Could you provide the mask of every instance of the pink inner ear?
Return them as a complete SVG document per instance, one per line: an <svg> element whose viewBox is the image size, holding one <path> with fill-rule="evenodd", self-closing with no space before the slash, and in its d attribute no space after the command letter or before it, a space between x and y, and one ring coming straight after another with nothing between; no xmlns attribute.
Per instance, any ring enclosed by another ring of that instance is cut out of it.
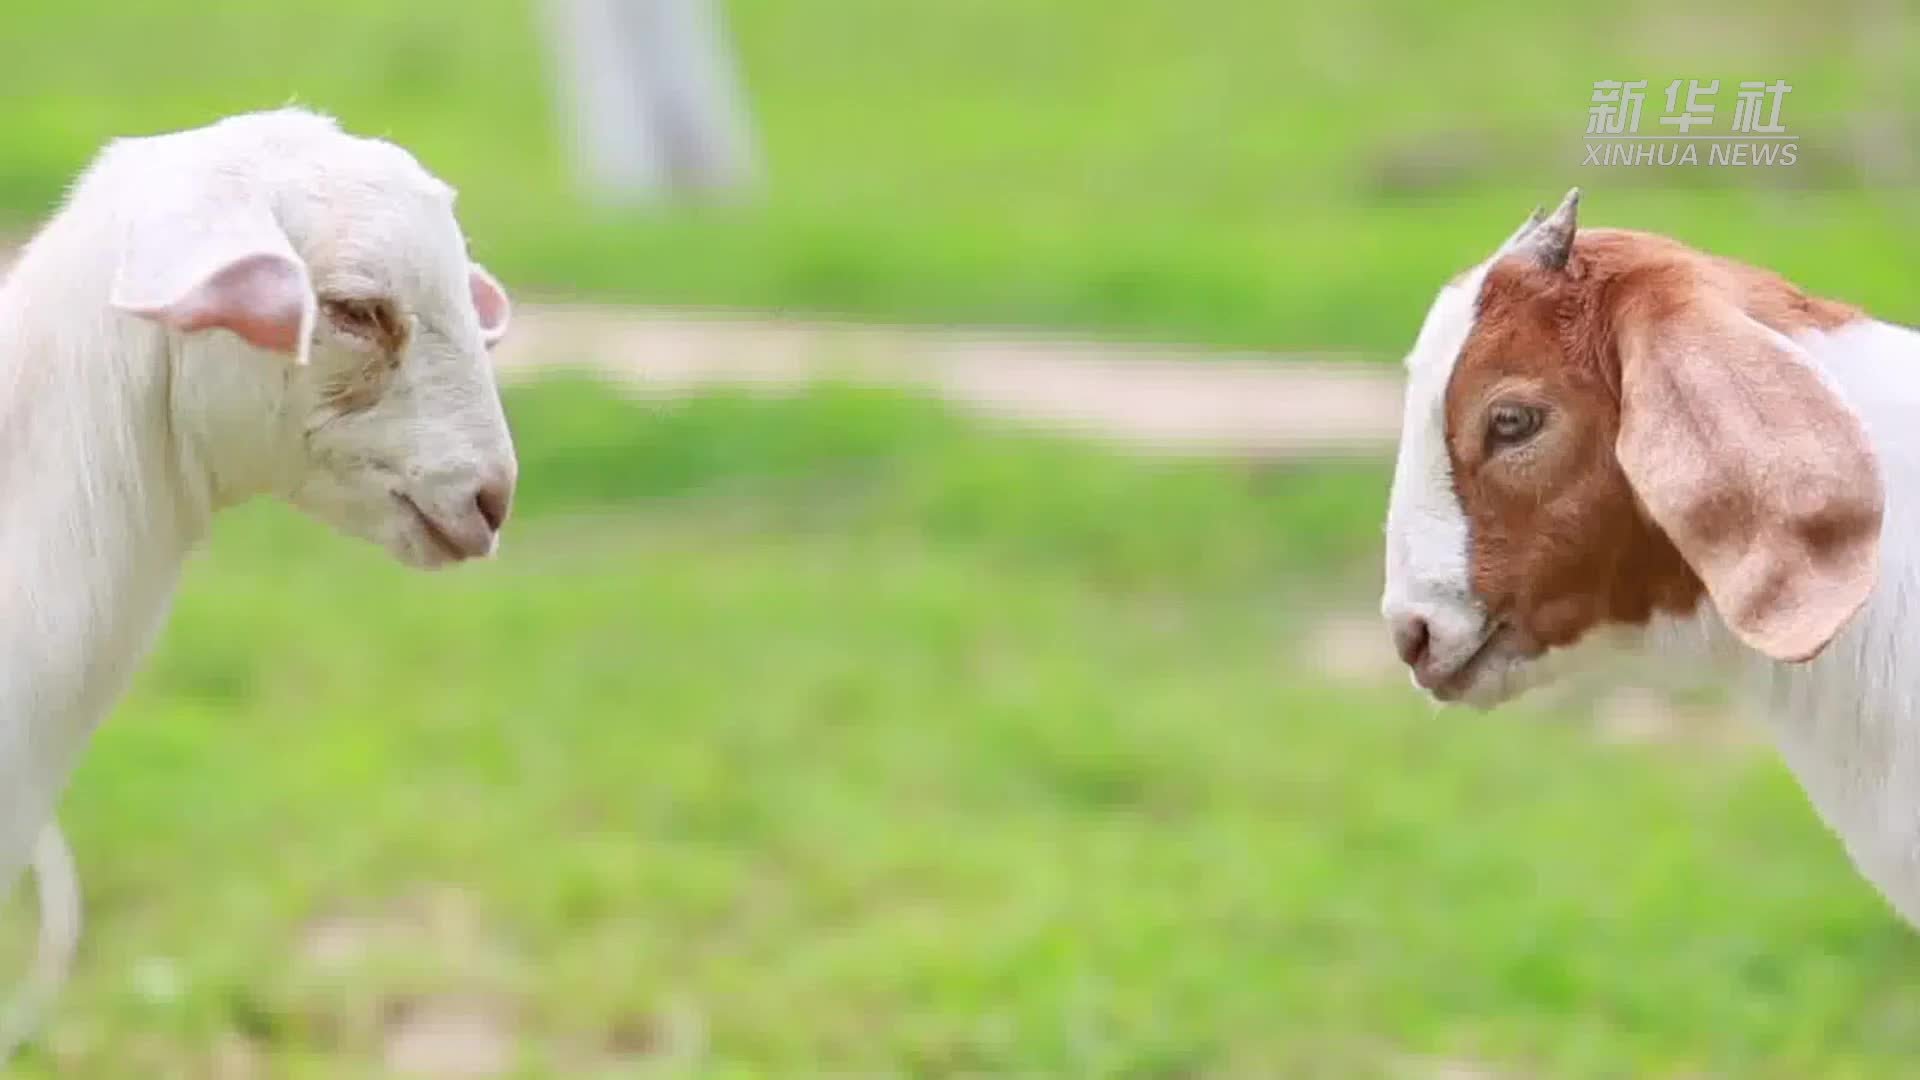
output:
<svg viewBox="0 0 1920 1080"><path fill-rule="evenodd" d="M470 268L469 282L471 295L479 320L483 335L490 345L503 336L510 318L511 305L505 291L493 277L476 264Z"/></svg>
<svg viewBox="0 0 1920 1080"><path fill-rule="evenodd" d="M298 353L308 299L305 274L299 266L280 254L263 253L246 256L219 269L179 299L158 310L144 313L186 333L216 328L229 330L256 347L290 355Z"/></svg>

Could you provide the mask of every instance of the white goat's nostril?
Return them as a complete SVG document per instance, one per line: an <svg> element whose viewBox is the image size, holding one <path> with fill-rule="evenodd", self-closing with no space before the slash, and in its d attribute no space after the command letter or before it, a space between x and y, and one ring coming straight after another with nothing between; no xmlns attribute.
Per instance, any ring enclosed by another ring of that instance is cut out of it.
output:
<svg viewBox="0 0 1920 1080"><path fill-rule="evenodd" d="M475 499L477 509L491 531L498 533L509 515L512 495L510 485L496 483L484 485L478 490Z"/></svg>
<svg viewBox="0 0 1920 1080"><path fill-rule="evenodd" d="M1430 640L1430 627L1426 620L1418 616L1406 616L1394 621L1392 631L1395 647L1401 660L1409 667L1418 667L1427 656Z"/></svg>

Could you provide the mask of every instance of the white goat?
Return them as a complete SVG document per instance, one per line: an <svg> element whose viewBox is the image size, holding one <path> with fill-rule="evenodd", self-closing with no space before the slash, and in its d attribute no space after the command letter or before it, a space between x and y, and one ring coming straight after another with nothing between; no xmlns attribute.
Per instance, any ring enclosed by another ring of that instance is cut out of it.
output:
<svg viewBox="0 0 1920 1080"><path fill-rule="evenodd" d="M1489 259L1443 288L1412 351L1403 436L1390 504L1384 612L1417 683L1439 698L1492 706L1546 679L1546 660L1610 627L1643 628L1667 654L1727 659L1756 677L1775 740L1821 817L1839 835L1855 865L1911 924L1920 925L1920 581L1920 332L1805 294L1777 276L1640 232L1576 229L1577 189L1548 220L1536 215Z"/></svg>
<svg viewBox="0 0 1920 1080"><path fill-rule="evenodd" d="M509 506L517 466L486 350L504 334L510 305L496 282L470 260L452 210L454 193L393 144L349 136L320 115L290 110L234 117L201 129L110 144L0 286L0 627L0 883L14 878L89 735L121 693L160 625L184 561L216 510L259 495L278 495L345 532L384 544L401 560L424 568L491 553ZM49 824L35 862L42 881L42 968L78 931L59 911L64 848Z"/></svg>

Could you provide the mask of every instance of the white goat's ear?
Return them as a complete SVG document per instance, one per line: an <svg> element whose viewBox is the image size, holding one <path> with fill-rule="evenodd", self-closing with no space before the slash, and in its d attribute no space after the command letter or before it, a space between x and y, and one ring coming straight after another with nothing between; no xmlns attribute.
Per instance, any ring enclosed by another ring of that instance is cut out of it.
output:
<svg viewBox="0 0 1920 1080"><path fill-rule="evenodd" d="M1702 300L1664 315L1627 317L1619 327L1623 390L1617 458L1640 501L1700 578L1723 620L1745 644L1776 660L1798 662L1818 654L1862 606L1877 580L1884 500L1878 462L1863 426L1796 345L1726 302Z"/></svg>
<svg viewBox="0 0 1920 1080"><path fill-rule="evenodd" d="M189 333L216 329L230 331L257 348L287 356L299 365L307 362L318 306L308 270L278 225L264 208L238 205L178 214L151 213L130 228L109 299L114 308Z"/></svg>
<svg viewBox="0 0 1920 1080"><path fill-rule="evenodd" d="M486 347L491 348L504 338L511 320L511 303L503 287L480 264L470 264L469 277L469 288L479 321L483 341Z"/></svg>

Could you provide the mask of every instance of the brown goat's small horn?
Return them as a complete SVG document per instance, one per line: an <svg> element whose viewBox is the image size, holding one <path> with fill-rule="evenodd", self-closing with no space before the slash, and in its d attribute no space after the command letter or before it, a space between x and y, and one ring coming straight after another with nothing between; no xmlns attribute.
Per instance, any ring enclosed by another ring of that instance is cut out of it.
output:
<svg viewBox="0 0 1920 1080"><path fill-rule="evenodd" d="M1513 250L1533 230L1545 220L1545 213L1543 208L1537 205L1528 217L1503 243L1498 250L1502 252Z"/></svg>
<svg viewBox="0 0 1920 1080"><path fill-rule="evenodd" d="M1541 266L1559 271L1565 267L1571 252L1577 228L1578 205L1581 195L1580 189L1576 187L1570 190L1553 213L1527 234L1521 247L1532 255Z"/></svg>

